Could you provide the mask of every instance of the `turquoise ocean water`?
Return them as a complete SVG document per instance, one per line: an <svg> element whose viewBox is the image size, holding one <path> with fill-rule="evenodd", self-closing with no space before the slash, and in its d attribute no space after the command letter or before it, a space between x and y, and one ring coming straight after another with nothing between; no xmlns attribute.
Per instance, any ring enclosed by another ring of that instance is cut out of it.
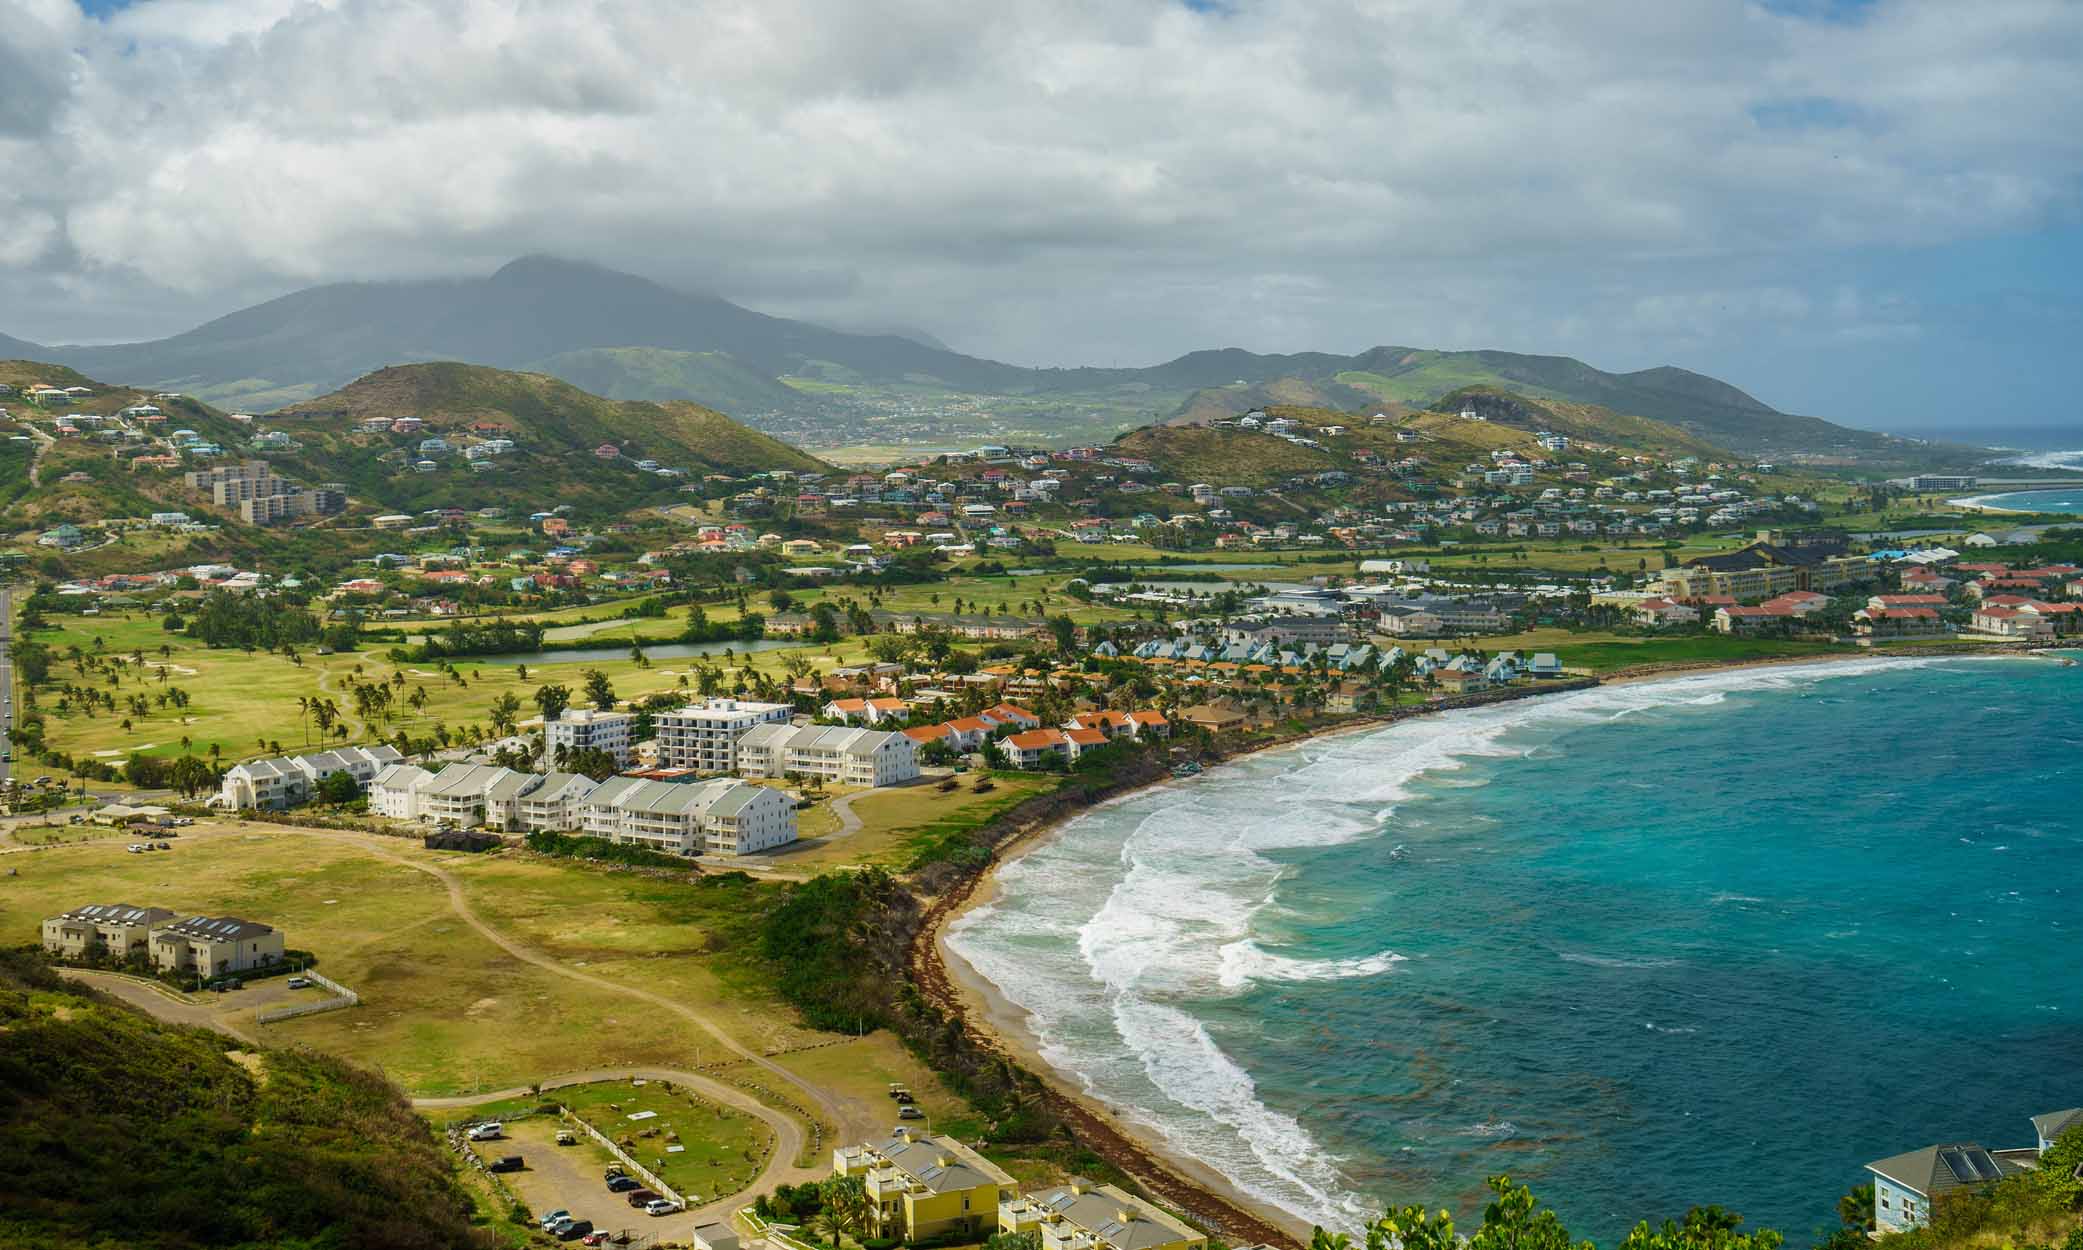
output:
<svg viewBox="0 0 2083 1250"><path fill-rule="evenodd" d="M1000 901L959 921L950 941L1027 1013L1049 1060L1147 1131L1309 1220L1350 1228L1386 1202L1421 1201L1473 1213L1485 1175L1504 1170L1533 1184L1579 1234L1610 1245L1634 1221L1717 1201L1804 1244L1869 1160L1947 1138L2024 1144L2031 1113L2083 1103L2083 668L2029 660L1964 660L1757 670L1614 688L1447 716L1264 754L1094 810L1005 870Z"/></svg>
<svg viewBox="0 0 2083 1250"><path fill-rule="evenodd" d="M2060 513L2083 513L2083 483L2071 488L2053 488L1973 496L1974 501L1985 506L2023 512Z"/></svg>

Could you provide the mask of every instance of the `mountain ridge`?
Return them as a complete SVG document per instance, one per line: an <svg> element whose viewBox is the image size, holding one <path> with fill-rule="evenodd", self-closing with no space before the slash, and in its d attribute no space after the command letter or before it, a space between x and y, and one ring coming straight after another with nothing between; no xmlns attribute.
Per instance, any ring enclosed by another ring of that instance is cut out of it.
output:
<svg viewBox="0 0 2083 1250"><path fill-rule="evenodd" d="M1586 403L1678 425L1710 441L1755 453L1817 452L1880 453L1905 447L1903 440L1779 411L1729 383L1671 365L1611 374L1571 357L1483 350L1453 351L1383 345L1352 355L1318 352L1262 354L1235 347L1203 349L1140 368L1030 368L969 356L896 333L857 334L757 312L708 292L683 290L595 264L532 254L513 260L486 277L328 284L298 291L216 318L169 338L138 343L44 347L0 336L0 353L56 361L94 376L193 393L214 403L271 409L291 406L387 365L448 360L551 374L617 399L690 400L759 418L783 414L810 421L850 419L938 396L1022 397L1046 427L1081 404L1116 430L1186 412L1202 391L1294 381L1337 401L1359 396L1422 406L1464 385L1499 385L1534 398Z"/></svg>

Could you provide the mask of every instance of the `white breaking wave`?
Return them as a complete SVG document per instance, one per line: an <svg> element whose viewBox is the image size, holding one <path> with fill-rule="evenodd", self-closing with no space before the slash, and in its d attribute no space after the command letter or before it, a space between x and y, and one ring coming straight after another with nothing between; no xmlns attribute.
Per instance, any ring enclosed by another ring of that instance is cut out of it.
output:
<svg viewBox="0 0 2083 1250"><path fill-rule="evenodd" d="M1054 838L999 871L1000 895L949 926L948 944L1026 1014L1043 1058L1087 1090L1254 1196L1326 1227L1356 1232L1386 1196L1362 1197L1298 1118L1264 1105L1250 1076L1189 1009L1195 1004L1231 998L1255 984L1321 982L1388 974L1401 959L1392 949L1354 958L1296 958L1271 951L1301 939L1254 932L1258 920L1293 917L1274 903L1285 868L1271 853L1333 846L1400 832L1395 809L1416 797L1421 779L1453 773L1477 758L1521 758L1572 729L1636 715L1706 709L1743 690L1801 690L1832 679L1939 662L1902 659L1754 668L1610 687L1434 716L1247 757L1185 785L1165 785L1122 798L1071 820ZM1558 951L1562 960L1615 968L1667 968L1673 960ZM1535 729L1554 731L1530 742L1519 735Z"/></svg>
<svg viewBox="0 0 2083 1250"><path fill-rule="evenodd" d="M1387 951L1361 958L1341 959L1296 959L1267 952L1254 941L1248 939L1226 945L1220 951L1219 983L1226 988L1236 989L1267 981L1308 982L1375 976L1386 972L1406 957Z"/></svg>
<svg viewBox="0 0 2083 1250"><path fill-rule="evenodd" d="M1560 952L1559 957L1562 961L1615 969L1633 969L1642 970L1666 968L1675 966L1677 960L1657 957L1613 957L1573 952Z"/></svg>
<svg viewBox="0 0 2083 1250"><path fill-rule="evenodd" d="M2037 452L1997 461L1998 464L2051 469L2083 469L2083 450Z"/></svg>

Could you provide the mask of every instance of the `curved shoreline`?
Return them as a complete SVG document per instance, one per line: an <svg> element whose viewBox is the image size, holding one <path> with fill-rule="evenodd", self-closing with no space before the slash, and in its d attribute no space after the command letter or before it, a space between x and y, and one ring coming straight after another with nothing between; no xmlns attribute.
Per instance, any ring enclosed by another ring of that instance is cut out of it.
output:
<svg viewBox="0 0 2083 1250"><path fill-rule="evenodd" d="M947 930L955 919L997 898L999 869L1037 847L1078 814L1173 780L1162 777L1107 793L1095 802L1010 831L981 870L955 881L929 905L913 943L912 974L927 997L958 1020L980 1047L1011 1061L1040 1078L1054 1110L1074 1125L1085 1143L1162 1198L1206 1226L1231 1238L1297 1247L1308 1244L1311 1227L1302 1217L1247 1193L1201 1161L1173 1147L1082 1089L1075 1074L1058 1069L1044 1058L1025 1011L948 944ZM1992 644L1967 648L1947 646L1766 658L1734 662L1701 661L1646 664L1618 670L1599 679L1521 691L1520 698L1745 670L1826 663L1991 656L2025 657L2045 647ZM1407 710L1403 715L1343 723L1267 742L1244 744L1223 759L1298 745L1322 737L1381 729L1417 716L1489 706L1508 700L1490 699Z"/></svg>

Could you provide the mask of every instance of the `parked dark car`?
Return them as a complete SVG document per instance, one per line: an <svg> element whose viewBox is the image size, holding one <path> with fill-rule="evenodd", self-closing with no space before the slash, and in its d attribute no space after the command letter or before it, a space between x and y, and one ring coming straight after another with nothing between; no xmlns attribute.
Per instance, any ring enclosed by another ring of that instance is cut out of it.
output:
<svg viewBox="0 0 2083 1250"><path fill-rule="evenodd" d="M522 1170L525 1165L523 1155L511 1155L499 1158L488 1165L488 1170L492 1172L514 1172Z"/></svg>
<svg viewBox="0 0 2083 1250"><path fill-rule="evenodd" d="M555 1234L560 1241L573 1241L594 1231L594 1225L588 1220L578 1220L564 1227Z"/></svg>
<svg viewBox="0 0 2083 1250"><path fill-rule="evenodd" d="M626 1200L631 1207L640 1209L661 1196L646 1188L639 1188L626 1193Z"/></svg>
<svg viewBox="0 0 2083 1250"><path fill-rule="evenodd" d="M634 1178L624 1175L619 1175L608 1179L607 1187L610 1192L620 1193L641 1188L641 1183Z"/></svg>

